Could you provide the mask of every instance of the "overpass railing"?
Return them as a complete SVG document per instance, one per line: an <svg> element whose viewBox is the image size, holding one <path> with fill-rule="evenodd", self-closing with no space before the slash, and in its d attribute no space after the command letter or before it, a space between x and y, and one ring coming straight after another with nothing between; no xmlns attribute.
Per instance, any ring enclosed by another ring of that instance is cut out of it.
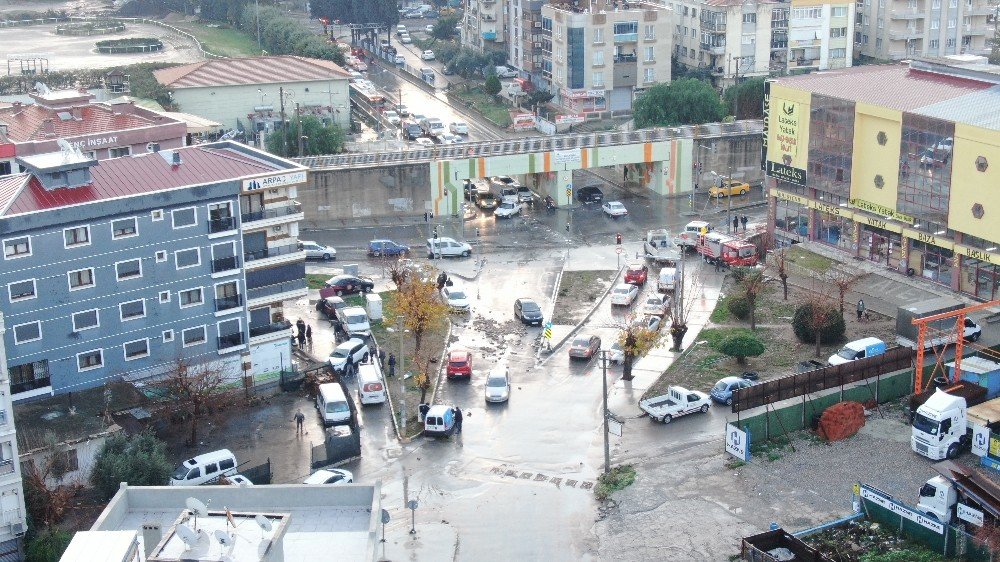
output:
<svg viewBox="0 0 1000 562"><path fill-rule="evenodd" d="M313 156L292 159L298 163L314 169L337 169L370 167L396 164L425 163L434 160L445 160L534 153L584 148L616 146L669 140L681 138L707 138L733 136L763 133L762 120L744 120L731 123L714 123L690 126L653 128L620 132L574 133L561 135L545 136L422 147L415 145L401 151L356 153Z"/></svg>

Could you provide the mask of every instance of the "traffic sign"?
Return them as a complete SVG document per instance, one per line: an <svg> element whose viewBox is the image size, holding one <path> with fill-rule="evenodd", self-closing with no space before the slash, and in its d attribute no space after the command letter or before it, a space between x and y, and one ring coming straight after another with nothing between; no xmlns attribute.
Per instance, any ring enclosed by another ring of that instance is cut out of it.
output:
<svg viewBox="0 0 1000 562"><path fill-rule="evenodd" d="M616 249L616 253L620 255L624 253L624 251L623 247L619 246Z"/></svg>
<svg viewBox="0 0 1000 562"><path fill-rule="evenodd" d="M566 194L567 198L572 198L572 190L571 188L567 188L566 190Z"/></svg>

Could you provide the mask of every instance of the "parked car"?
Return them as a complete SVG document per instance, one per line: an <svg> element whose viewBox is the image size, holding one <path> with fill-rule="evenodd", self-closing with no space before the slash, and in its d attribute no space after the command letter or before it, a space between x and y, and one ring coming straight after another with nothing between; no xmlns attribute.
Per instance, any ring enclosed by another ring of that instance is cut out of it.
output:
<svg viewBox="0 0 1000 562"><path fill-rule="evenodd" d="M671 300L669 295L658 292L648 295L642 307L642 313L659 316L661 317L666 315L669 309Z"/></svg>
<svg viewBox="0 0 1000 562"><path fill-rule="evenodd" d="M709 197L720 198L724 196L744 195L748 193L750 189L749 184L738 180L724 180L722 186L717 186L713 185L709 190Z"/></svg>
<svg viewBox="0 0 1000 562"><path fill-rule="evenodd" d="M530 189L525 186L521 186L517 188L517 193L518 201L522 203L526 203L531 204L534 202L534 193Z"/></svg>
<svg viewBox="0 0 1000 562"><path fill-rule="evenodd" d="M529 325L541 325L543 321L543 314L541 308L533 299L527 298L517 298L514 304L514 316L523 323Z"/></svg>
<svg viewBox="0 0 1000 562"><path fill-rule="evenodd" d="M572 342L568 352L570 358L581 358L590 359L600 350L601 340L597 335L582 334L575 337Z"/></svg>
<svg viewBox="0 0 1000 562"><path fill-rule="evenodd" d="M299 240L299 248L305 251L307 259L320 259L329 261L336 259L337 251L331 247L319 244L313 241Z"/></svg>
<svg viewBox="0 0 1000 562"><path fill-rule="evenodd" d="M632 284L640 286L644 286L648 278L648 266L641 263L628 264L624 278L624 283Z"/></svg>
<svg viewBox="0 0 1000 562"><path fill-rule="evenodd" d="M601 189L596 186L586 186L577 190L577 199L584 203L595 202L599 203L603 201L604 195Z"/></svg>
<svg viewBox="0 0 1000 562"><path fill-rule="evenodd" d="M315 485L341 485L353 483L353 475L349 470L335 468L331 469L318 470L303 481L304 484Z"/></svg>
<svg viewBox="0 0 1000 562"><path fill-rule="evenodd" d="M442 68L441 73L446 76L450 76L455 74L455 70L454 69L451 65L444 65Z"/></svg>
<svg viewBox="0 0 1000 562"><path fill-rule="evenodd" d="M719 403L731 406L733 402L732 395L735 390L745 388L752 386L753 382L739 377L731 376L720 379L712 389L709 394L712 399Z"/></svg>
<svg viewBox="0 0 1000 562"><path fill-rule="evenodd" d="M340 324L339 328L351 337L362 337L366 339L371 335L371 327L367 312L362 306L350 306L337 310L337 316Z"/></svg>
<svg viewBox="0 0 1000 562"><path fill-rule="evenodd" d="M405 65L405 58L401 55L398 54L394 55L393 60L394 64L401 66Z"/></svg>
<svg viewBox="0 0 1000 562"><path fill-rule="evenodd" d="M468 296L463 287L455 284L450 286L445 286L441 291L443 298L451 310L457 312L468 312L471 306Z"/></svg>
<svg viewBox="0 0 1000 562"><path fill-rule="evenodd" d="M387 256L402 256L409 253L410 249L407 245L398 244L391 240L383 239L379 239L370 241L368 249L368 255L372 257Z"/></svg>
<svg viewBox="0 0 1000 562"><path fill-rule="evenodd" d="M634 285L625 283L620 283L611 291L611 305L616 306L627 306L632 304L638 296L639 292L638 288Z"/></svg>
<svg viewBox="0 0 1000 562"><path fill-rule="evenodd" d="M326 287L335 289L336 296L341 296L345 294L362 293L371 292L374 288L374 283L371 279L344 274L331 277L326 283Z"/></svg>
<svg viewBox="0 0 1000 562"><path fill-rule="evenodd" d="M507 66L495 66L495 72L498 78L505 79L511 78L515 78L519 75L517 71Z"/></svg>
<svg viewBox="0 0 1000 562"><path fill-rule="evenodd" d="M425 25L424 30L426 33L431 34L433 31L434 27L432 24L429 24ZM433 60L433 56L431 59L425 59L428 60Z"/></svg>
<svg viewBox="0 0 1000 562"><path fill-rule="evenodd" d="M469 135L469 129L467 123L461 121L457 121L453 122L449 125L449 129L452 134L461 135Z"/></svg>
<svg viewBox="0 0 1000 562"><path fill-rule="evenodd" d="M243 475L239 474L237 474L230 476L226 476L220 479L220 484L224 478L225 484L234 486L247 487L253 487L254 483L250 479Z"/></svg>
<svg viewBox="0 0 1000 562"><path fill-rule="evenodd" d="M493 176L487 179L492 187L499 189L510 187L516 189L521 186L517 179L504 175L502 176Z"/></svg>
<svg viewBox="0 0 1000 562"><path fill-rule="evenodd" d="M636 327L654 332L658 332L662 324L662 319L660 316L652 315L646 315L634 320L633 323Z"/></svg>
<svg viewBox="0 0 1000 562"><path fill-rule="evenodd" d="M602 209L603 213L612 218L616 218L628 215L628 211L622 203L618 201L610 201L612 202L607 202L602 205Z"/></svg>
<svg viewBox="0 0 1000 562"><path fill-rule="evenodd" d="M396 109L395 109L398 113L400 115L404 117L409 116L410 114L409 107L404 104L397 104Z"/></svg>
<svg viewBox="0 0 1000 562"><path fill-rule="evenodd" d="M485 388L485 400L489 403L502 403L508 401L510 394L510 383L509 374L506 368L492 370L487 377Z"/></svg>
<svg viewBox="0 0 1000 562"><path fill-rule="evenodd" d="M619 365L623 365L624 361L624 350L618 342L614 342L610 347L607 356L609 362Z"/></svg>
<svg viewBox="0 0 1000 562"><path fill-rule="evenodd" d="M446 376L450 379L458 377L471 378L472 372L472 354L468 351L453 351L449 353L448 363L446 369Z"/></svg>
<svg viewBox="0 0 1000 562"><path fill-rule="evenodd" d="M466 243L457 241L451 238L442 237L437 239L432 238L427 240L427 250L428 258L441 257L467 257L471 255L472 249L470 245Z"/></svg>
<svg viewBox="0 0 1000 562"><path fill-rule="evenodd" d="M442 145L448 145L463 143L463 139L457 135L445 133L446 134L439 134L438 137Z"/></svg>
<svg viewBox="0 0 1000 562"><path fill-rule="evenodd" d="M335 373L343 373L349 375L358 368L356 366L370 358L370 351L366 342L360 338L352 338L337 346L329 356L328 360L332 368Z"/></svg>
<svg viewBox="0 0 1000 562"><path fill-rule="evenodd" d="M401 119L398 113L392 110L388 110L383 113L384 117L390 124L394 125L398 125L401 123Z"/></svg>
<svg viewBox="0 0 1000 562"><path fill-rule="evenodd" d="M408 31L407 27L403 24L398 24L396 27L396 35L398 36L402 34L403 33L408 33Z"/></svg>
<svg viewBox="0 0 1000 562"><path fill-rule="evenodd" d="M495 209L497 206L497 200L495 196L492 192L480 192L475 195L475 204L480 208L484 210Z"/></svg>
<svg viewBox="0 0 1000 562"><path fill-rule="evenodd" d="M674 418L694 412L708 413L711 402L709 396L703 392L692 390L677 386L669 386L666 394L639 401L639 407L648 414L652 420L659 421L665 424L670 423Z"/></svg>
<svg viewBox="0 0 1000 562"><path fill-rule="evenodd" d="M435 55L433 51L431 50L424 50L421 55L421 59L427 61L433 60L435 59Z"/></svg>
<svg viewBox="0 0 1000 562"><path fill-rule="evenodd" d="M316 305L316 310L320 312L329 319L339 322L337 318L337 310L347 307L347 303L341 298L336 296L320 299Z"/></svg>
<svg viewBox="0 0 1000 562"><path fill-rule="evenodd" d="M522 210L522 206L520 202L503 201L499 206L494 213L494 216L498 218L512 218L516 215L520 214Z"/></svg>
<svg viewBox="0 0 1000 562"><path fill-rule="evenodd" d="M412 39L408 32L400 35L400 42L404 44L408 44L412 43Z"/></svg>
<svg viewBox="0 0 1000 562"><path fill-rule="evenodd" d="M421 147L433 147L435 143L429 138L425 137L420 137L415 139L414 143Z"/></svg>

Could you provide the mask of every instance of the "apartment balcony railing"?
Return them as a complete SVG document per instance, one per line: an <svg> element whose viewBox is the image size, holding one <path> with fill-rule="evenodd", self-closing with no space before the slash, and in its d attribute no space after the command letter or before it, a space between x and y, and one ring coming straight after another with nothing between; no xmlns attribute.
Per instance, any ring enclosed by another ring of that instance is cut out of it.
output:
<svg viewBox="0 0 1000 562"><path fill-rule="evenodd" d="M5 475L13 473L15 470L14 461L11 459L0 460L0 475Z"/></svg>
<svg viewBox="0 0 1000 562"><path fill-rule="evenodd" d="M614 56L614 63L629 63L637 61L637 57L635 53L629 54L620 54Z"/></svg>
<svg viewBox="0 0 1000 562"><path fill-rule="evenodd" d="M243 295L234 295L232 296L222 297L214 299L215 308L216 312L219 312L242 306L243 302Z"/></svg>
<svg viewBox="0 0 1000 562"><path fill-rule="evenodd" d="M50 377L43 377L41 378L37 378L32 380L19 383L11 383L11 393L14 394L51 386L51 382Z"/></svg>
<svg viewBox="0 0 1000 562"><path fill-rule="evenodd" d="M705 32L714 33L726 33L726 21L708 20L701 20L701 30Z"/></svg>
<svg viewBox="0 0 1000 562"><path fill-rule="evenodd" d="M214 259L211 261L212 273L218 273L238 269L240 265L238 257L234 256L226 257Z"/></svg>
<svg viewBox="0 0 1000 562"><path fill-rule="evenodd" d="M225 217L223 218L211 219L208 223L209 233L214 234L214 233L223 232L235 229L235 217Z"/></svg>
<svg viewBox="0 0 1000 562"><path fill-rule="evenodd" d="M891 40L902 40L921 39L925 36L923 30L915 29L897 30L890 30L888 34Z"/></svg>
<svg viewBox="0 0 1000 562"><path fill-rule="evenodd" d="M235 333L217 337L218 349L224 349L241 346L245 343L245 335L241 332Z"/></svg>
<svg viewBox="0 0 1000 562"><path fill-rule="evenodd" d="M247 299L250 300L267 297L283 293L306 289L307 285L305 279L296 279L270 285L248 289L247 292Z"/></svg>
<svg viewBox="0 0 1000 562"><path fill-rule="evenodd" d="M243 224L244 223L269 219L278 218L285 216L301 213L301 205L298 203L293 203L281 207L277 207L249 213L243 213L241 216Z"/></svg>
<svg viewBox="0 0 1000 562"><path fill-rule="evenodd" d="M292 244L287 244L281 246L269 247L257 250L244 252L244 260L248 262L265 258L278 256L297 252L299 251L296 245Z"/></svg>
<svg viewBox="0 0 1000 562"><path fill-rule="evenodd" d="M614 43L633 43L638 42L638 33L624 33L620 34L614 34Z"/></svg>
<svg viewBox="0 0 1000 562"><path fill-rule="evenodd" d="M282 321L260 326L250 326L250 337L252 338L276 332L287 330L291 328L291 322L286 320Z"/></svg>

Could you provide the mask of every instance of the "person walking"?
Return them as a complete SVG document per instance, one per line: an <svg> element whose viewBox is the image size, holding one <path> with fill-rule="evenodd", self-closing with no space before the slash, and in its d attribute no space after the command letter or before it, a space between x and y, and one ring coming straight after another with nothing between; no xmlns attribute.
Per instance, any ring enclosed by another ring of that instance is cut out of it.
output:
<svg viewBox="0 0 1000 562"><path fill-rule="evenodd" d="M385 368L385 366L386 355L384 351L384 350L380 348L378 351L378 356L381 370Z"/></svg>
<svg viewBox="0 0 1000 562"><path fill-rule="evenodd" d="M858 300L856 311L857 315L857 321L859 322L861 321L865 311L865 304L863 300Z"/></svg>
<svg viewBox="0 0 1000 562"><path fill-rule="evenodd" d="M396 359L394 354L390 353L388 359L388 368L389 366L388 375L393 377L395 373Z"/></svg>
<svg viewBox="0 0 1000 562"><path fill-rule="evenodd" d="M740 220L741 221L744 233L746 233L747 224L748 222L748 217L745 215L743 215Z"/></svg>
<svg viewBox="0 0 1000 562"><path fill-rule="evenodd" d="M305 416L300 408L294 416L294 420L296 423L296 436L304 434L304 425Z"/></svg>
<svg viewBox="0 0 1000 562"><path fill-rule="evenodd" d="M309 346L311 347L312 345L312 334L311 325L306 325L305 335Z"/></svg>
<svg viewBox="0 0 1000 562"><path fill-rule="evenodd" d="M304 348L305 346L306 336L305 331L306 330L302 329L298 331L298 344L300 348Z"/></svg>
<svg viewBox="0 0 1000 562"><path fill-rule="evenodd" d="M462 412L460 408L457 407L453 409L455 411L454 415L456 431L456 434L462 434L462 426L463 416Z"/></svg>
<svg viewBox="0 0 1000 562"><path fill-rule="evenodd" d="M296 325L297 331L300 338L304 338L306 325L303 319L297 319Z"/></svg>
<svg viewBox="0 0 1000 562"><path fill-rule="evenodd" d="M733 229L734 233L739 231L739 216L734 216L733 219Z"/></svg>

